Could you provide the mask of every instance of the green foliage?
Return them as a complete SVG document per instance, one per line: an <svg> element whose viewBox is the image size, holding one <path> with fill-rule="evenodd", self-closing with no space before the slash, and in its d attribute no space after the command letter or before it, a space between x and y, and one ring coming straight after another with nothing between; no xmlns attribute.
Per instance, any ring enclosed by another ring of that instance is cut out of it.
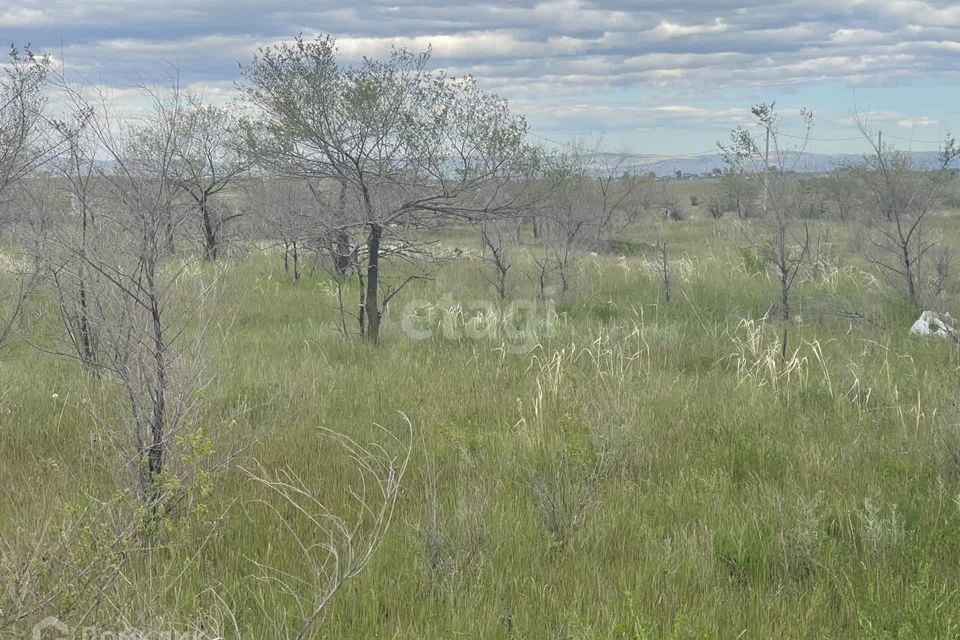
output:
<svg viewBox="0 0 960 640"><path fill-rule="evenodd" d="M270 495L234 466L209 475L227 440L253 441L240 463L292 469L336 513L352 513L353 468L316 434L321 425L342 431L359 442L377 442L399 408L408 412L417 430L415 453L389 534L367 570L336 595L316 637L653 639L658 638L950 638L960 631L960 513L955 428L957 351L947 343L907 336L912 311L892 301L860 256L827 261L799 277L796 287L804 322L791 328L794 356L766 357L777 333L762 334L752 351L741 320L759 321L777 295L755 253L742 251L743 236L720 221L696 219L662 226L677 268L674 303L657 305L657 273L641 252L585 257L569 298L556 306L560 320L529 350L514 352L490 341L445 338L439 329L422 341L406 336L399 320L410 301L471 303L488 295L479 260L467 257L397 295L379 348L340 338L330 279L307 270L297 286L285 281L280 256L267 252L231 265L216 314L237 320L209 368L222 374L204 393L193 430L172 441L168 493L188 496L179 516L112 547L118 523L134 521L133 502L104 464L104 446L87 407L103 403L108 389L71 366L13 343L0 364L0 540L0 566L22 566L34 524L50 516L44 505L73 505L58 523L95 500L116 505L112 519L89 518L76 535L74 568L93 558L108 571L125 551L124 579L115 581L109 602L143 613L142 626L160 630L171 621L199 621L211 636L233 637L232 618L248 639L293 636L300 611L290 598L253 580L256 562L269 563L295 581L310 579L296 546L277 542L294 511L264 507ZM618 240L621 247L642 247L653 235L641 226ZM947 240L957 241L954 216L930 219ZM89 593L65 590L54 609L79 605ZM515 296L536 299L535 284L519 277ZM837 309L857 309L871 322L836 316ZM94 623L109 624L117 610L101 607ZM832 241L842 247L848 230L837 225ZM515 264L519 271L530 266L521 246ZM40 582L54 585L57 573L48 568ZM452 229L449 244L471 246ZM956 283L948 283L948 300L957 298ZM225 435L213 428L236 419ZM387 263L388 276L405 267ZM355 283L343 295L356 300Z"/></svg>
<svg viewBox="0 0 960 640"><path fill-rule="evenodd" d="M744 272L752 276L763 275L766 271L766 262L762 254L754 247L740 247L737 251L741 259Z"/></svg>

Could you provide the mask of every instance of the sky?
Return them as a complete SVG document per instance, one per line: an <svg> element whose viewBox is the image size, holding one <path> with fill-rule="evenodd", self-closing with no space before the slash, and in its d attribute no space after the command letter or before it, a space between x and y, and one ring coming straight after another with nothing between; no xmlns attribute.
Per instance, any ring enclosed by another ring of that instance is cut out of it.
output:
<svg viewBox="0 0 960 640"><path fill-rule="evenodd" d="M456 75L473 74L482 86L507 98L514 109L526 115L536 140L562 142L571 137L602 137L605 147L646 154L685 155L712 153L734 126L746 120L752 103L776 101L786 136L801 133L798 113L803 106L814 110L816 125L809 151L825 153L859 153L866 146L855 125L855 114L862 114L887 140L916 151L932 150L951 129L960 132L960 4L954 0L809 0L777 2L744 0L590 1L385 0L341 2L326 0L45 0L0 0L0 40L52 53L72 73L114 89L119 100L129 99L136 84L161 81L177 68L182 84L212 101L228 101L234 96L240 63L249 62L258 48L302 34L330 33L346 61L382 55L395 45L420 50L432 45L432 66Z"/></svg>

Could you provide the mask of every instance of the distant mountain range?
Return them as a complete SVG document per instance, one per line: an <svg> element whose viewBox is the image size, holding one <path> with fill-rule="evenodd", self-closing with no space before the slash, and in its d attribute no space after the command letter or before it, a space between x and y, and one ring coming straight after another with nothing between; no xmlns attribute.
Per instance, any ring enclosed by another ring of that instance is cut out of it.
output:
<svg viewBox="0 0 960 640"><path fill-rule="evenodd" d="M685 175L697 175L711 172L715 169L722 169L727 167L719 154L688 156L678 155L674 156L629 154L621 167L621 172L637 175L652 172L659 176L674 176L678 170ZM837 168L862 163L864 159L863 154L825 154L807 153L797 160L795 156L789 157L784 163L787 168L804 173L817 173L830 171ZM938 152L914 152L913 158L918 168L934 168L938 160ZM596 160L599 173L599 166L609 165L611 158L598 156Z"/></svg>

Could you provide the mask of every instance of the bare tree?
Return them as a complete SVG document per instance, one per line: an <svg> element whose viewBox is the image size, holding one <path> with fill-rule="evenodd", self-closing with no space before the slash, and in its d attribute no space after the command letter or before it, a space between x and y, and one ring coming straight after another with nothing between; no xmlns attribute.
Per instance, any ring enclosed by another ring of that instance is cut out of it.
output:
<svg viewBox="0 0 960 640"><path fill-rule="evenodd" d="M85 109L75 113L69 120L53 120L53 125L65 142L63 150L50 164L66 198L60 198L67 204L62 216L59 246L69 249L48 268L57 290L60 313L68 338L81 362L89 369L95 371L98 354L98 339L95 321L98 311L91 308L96 301L91 299L90 288L96 288L96 273L86 265L86 258L98 236L96 228L98 173L96 154L97 142L89 123L92 111Z"/></svg>
<svg viewBox="0 0 960 640"><path fill-rule="evenodd" d="M355 229L362 228L360 207L355 196L350 190L346 180L338 180L333 183L335 189L326 191L312 181L306 181L315 200L318 217L317 248L325 251L329 258L332 276L340 285L357 272L357 258L362 244L356 236Z"/></svg>
<svg viewBox="0 0 960 640"><path fill-rule="evenodd" d="M515 245L518 234L519 222L515 217L504 217L499 220L485 220L480 223L480 234L484 249L485 261L493 268L493 275L489 276L484 272L484 276L496 291L501 301L508 297L509 285L508 277L513 265L511 252Z"/></svg>
<svg viewBox="0 0 960 640"><path fill-rule="evenodd" d="M184 98L183 112L178 125L184 130L178 133L178 142L172 168L177 185L187 193L196 205L201 223L204 241L204 257L208 260L216 260L221 250L223 225L240 214L224 215L215 198L248 169L248 160L240 151L241 143L237 120L230 108L202 104L197 97Z"/></svg>
<svg viewBox="0 0 960 640"><path fill-rule="evenodd" d="M707 198L707 210L710 216L715 220L720 220L726 212L724 205L724 200L719 190L716 186L709 191Z"/></svg>
<svg viewBox="0 0 960 640"><path fill-rule="evenodd" d="M661 184L657 196L656 205L659 211L662 219L668 221L679 221L683 220L685 216L681 202L681 196L678 190L674 188L671 184L665 182Z"/></svg>
<svg viewBox="0 0 960 640"><path fill-rule="evenodd" d="M636 222L640 216L651 204L654 198L653 185L649 179L629 176L627 169L629 154L625 151L609 151L604 148L602 138L591 143L574 142L566 152L574 162L582 167L583 189L587 196L583 204L587 207L596 247L601 249L620 234L630 225Z"/></svg>
<svg viewBox="0 0 960 640"><path fill-rule="evenodd" d="M317 179L325 178L344 184L359 204L366 247L360 310L362 332L372 343L378 341L386 297L381 290L381 260L396 244L411 245L416 239L395 237L422 221L451 216L474 219L515 208L515 202L503 200L500 186L510 181L530 155L524 144L526 121L510 113L505 101L481 91L472 79L456 79L426 70L430 52L415 54L396 49L384 60L365 59L358 67L340 65L334 39L325 36L308 41L299 36L293 43L264 48L242 72L246 83L240 88L262 122L248 129L251 148L259 161L285 174Z"/></svg>
<svg viewBox="0 0 960 640"><path fill-rule="evenodd" d="M744 174L749 167L762 178L762 192L765 215L755 231L747 230L748 241L768 266L773 266L777 276L780 290L779 312L784 323L781 345L781 355L785 358L788 344L788 325L791 319L792 291L798 275L809 254L811 239L809 228L805 222L798 233L795 228L802 204L796 181L790 175L803 155L813 127L813 113L803 108L800 113L805 132L800 146L794 149L783 148L780 141L780 117L773 104L761 103L750 109L754 123L762 129L764 136L763 149L754 134L742 126L732 132L730 145L718 144L725 161L738 176Z"/></svg>
<svg viewBox="0 0 960 640"><path fill-rule="evenodd" d="M842 221L847 221L854 217L858 203L859 191L857 181L853 178L853 167L836 167L823 179L823 189L834 214Z"/></svg>
<svg viewBox="0 0 960 640"><path fill-rule="evenodd" d="M7 61L0 74L0 197L8 187L34 170L49 150L50 142L46 137L44 112L47 101L42 91L48 82L50 67L48 58L36 55L29 48L22 52L15 47L11 47Z"/></svg>
<svg viewBox="0 0 960 640"><path fill-rule="evenodd" d="M102 93L92 95L64 84L65 93L79 112L84 112L92 145L84 151L86 161L103 158L93 163L98 189L95 211L97 242L85 244L83 234L62 235L63 249L73 255L65 264L62 275L79 281L81 272L85 273L88 320L97 327L98 352L92 364L121 390L123 420L118 427L112 420L101 419L106 439L115 447L132 479L135 493L155 515L168 513L186 497L184 490L190 483L180 473L190 474L194 471L177 467L178 459L168 454L177 440L196 435L198 427L193 420L198 388L204 381L204 311L214 290L215 277L189 268L192 262L170 254L169 236L188 221L193 209L183 197L175 169L179 157L184 104L176 85L164 90L143 90L151 105L150 113L136 122L120 118L110 110Z"/></svg>
<svg viewBox="0 0 960 640"><path fill-rule="evenodd" d="M28 48L22 51L11 45L7 62L0 71L0 209L24 208L11 201L11 189L40 166L57 143L56 136L50 136L46 123L45 112L47 101L43 92L49 81L50 67L49 58L36 55ZM45 231L43 224L27 231L32 240L24 238L20 240L34 245L33 250L11 258L13 290L0 294L0 301L4 308L0 317L0 347L6 342L23 310L28 297L38 282L40 274L40 261L45 253L36 247L43 244ZM15 228L25 223L28 228L37 220L20 212L10 211L11 215L6 221L15 234L19 229ZM20 193L20 203L33 200L29 193Z"/></svg>
<svg viewBox="0 0 960 640"><path fill-rule="evenodd" d="M799 201L798 213L801 218L811 220L823 218L827 215L829 198L824 180L818 176L796 177L797 197Z"/></svg>
<svg viewBox="0 0 960 640"><path fill-rule="evenodd" d="M262 229L257 230L272 245L280 245L283 250L284 273L291 274L295 282L299 280L302 274L302 261L309 246L309 240L318 234L317 225L314 219L314 199L304 181L263 177L249 181L244 187L242 191L246 206L257 213L257 217L262 223Z"/></svg>
<svg viewBox="0 0 960 640"><path fill-rule="evenodd" d="M717 192L716 197L719 203L717 211L722 212L731 211L735 212L738 219L747 219L756 216L756 201L760 192L756 180L745 173L743 169L734 165L729 167L718 179Z"/></svg>
<svg viewBox="0 0 960 640"><path fill-rule="evenodd" d="M539 206L541 223L539 248L535 253L536 276L541 297L545 296L549 274L556 274L559 279L561 296L570 289L578 252L592 240L591 225L596 222L589 204L592 182L587 161L575 144L561 154L544 160L540 183L541 193Z"/></svg>
<svg viewBox="0 0 960 640"><path fill-rule="evenodd" d="M880 269L901 283L907 299L911 304L919 304L922 294L923 259L936 244L926 233L924 223L929 213L936 205L951 174L948 169L960 152L952 137L948 137L939 155L937 166L931 171L922 171L915 167L912 156L883 143L879 136L875 137L863 119L858 117L858 122L861 132L873 151L865 158L865 164L857 172L865 188L870 205L874 207L879 219L871 224L875 254L873 261Z"/></svg>
<svg viewBox="0 0 960 640"><path fill-rule="evenodd" d="M667 304L671 303L672 293L672 273L670 267L668 251L668 245L666 241L662 239L657 242L657 269L664 295L664 299Z"/></svg>

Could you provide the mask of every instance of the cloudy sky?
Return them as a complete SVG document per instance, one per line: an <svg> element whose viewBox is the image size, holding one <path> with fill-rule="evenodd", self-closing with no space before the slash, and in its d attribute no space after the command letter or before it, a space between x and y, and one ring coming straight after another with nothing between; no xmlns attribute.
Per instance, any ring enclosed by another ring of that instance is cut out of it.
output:
<svg viewBox="0 0 960 640"><path fill-rule="evenodd" d="M69 69L122 91L137 82L161 80L175 65L183 81L212 100L229 100L240 62L249 61L256 48L298 34L333 33L345 58L382 54L395 44L418 49L433 45L433 65L456 74L473 73L486 87L509 98L514 108L527 114L534 132L547 139L562 140L571 135L603 135L607 145L642 153L689 154L711 151L754 102L775 100L788 118L805 105L817 114L815 152L856 152L864 148L851 119L855 110L870 113L871 123L891 139L916 150L932 149L947 130L959 131L960 5L954 0L810 0L777 2L745 0L571 0L487 2L483 0L272 0L0 0L0 42L31 43L62 58Z"/></svg>

